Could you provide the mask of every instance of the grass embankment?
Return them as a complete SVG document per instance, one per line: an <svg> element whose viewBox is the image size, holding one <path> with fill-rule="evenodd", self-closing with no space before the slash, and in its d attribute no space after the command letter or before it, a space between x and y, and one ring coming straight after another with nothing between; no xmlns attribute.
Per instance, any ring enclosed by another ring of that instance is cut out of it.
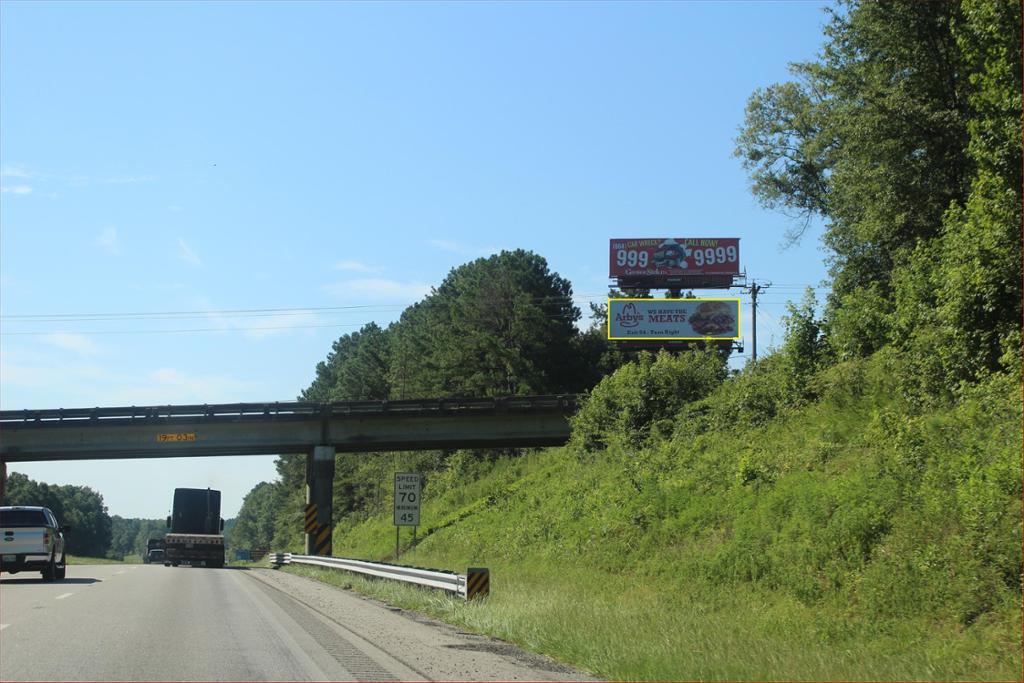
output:
<svg viewBox="0 0 1024 683"><path fill-rule="evenodd" d="M731 381L704 401L683 408L671 429L656 425L646 431L663 435L643 442L611 438L602 450L555 449L490 464L462 465L464 485L449 485L437 496L426 489L420 547L401 556L401 563L465 571L468 566L490 567L492 597L467 605L435 593L306 568L293 570L327 576L386 600L544 653L612 680L722 679L965 680L1021 680L1020 552L1020 401L1017 383L999 377L965 395L957 405L923 411L902 404L890 381L892 370L881 358L833 369L817 379L814 399L786 407L772 402L773 377L752 375ZM395 534L388 514L335 531L335 555L391 559Z"/></svg>

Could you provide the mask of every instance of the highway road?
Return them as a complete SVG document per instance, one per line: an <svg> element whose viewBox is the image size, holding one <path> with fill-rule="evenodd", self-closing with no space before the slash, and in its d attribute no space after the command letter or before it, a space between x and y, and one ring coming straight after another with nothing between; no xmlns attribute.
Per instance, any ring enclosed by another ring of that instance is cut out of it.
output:
<svg viewBox="0 0 1024 683"><path fill-rule="evenodd" d="M37 572L0 576L0 680L87 681L183 681L338 680L353 681L508 680L555 681L594 680L586 675L500 641L461 632L454 628L309 579L267 569L212 569L151 565L71 565L65 582L42 583Z"/></svg>

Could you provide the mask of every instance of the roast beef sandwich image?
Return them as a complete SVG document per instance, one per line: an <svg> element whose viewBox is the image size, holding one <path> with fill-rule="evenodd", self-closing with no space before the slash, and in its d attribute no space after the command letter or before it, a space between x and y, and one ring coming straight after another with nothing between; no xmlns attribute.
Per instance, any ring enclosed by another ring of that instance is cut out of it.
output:
<svg viewBox="0 0 1024 683"><path fill-rule="evenodd" d="M699 305L688 321L691 327L699 334L707 336L719 336L725 334L731 337L736 329L735 306L729 302L719 301L708 301Z"/></svg>

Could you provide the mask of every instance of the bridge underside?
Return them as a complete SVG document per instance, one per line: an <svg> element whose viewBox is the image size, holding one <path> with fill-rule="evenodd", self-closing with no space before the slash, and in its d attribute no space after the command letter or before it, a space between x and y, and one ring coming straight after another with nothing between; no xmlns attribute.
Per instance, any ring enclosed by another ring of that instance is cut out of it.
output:
<svg viewBox="0 0 1024 683"><path fill-rule="evenodd" d="M436 449L534 447L565 444L569 436L568 416L577 409L574 396L532 396L489 399L447 399L383 402L241 404L26 411L0 411L0 474L5 474L5 463L41 461L186 457L307 453L306 554L331 555L333 461L336 453Z"/></svg>

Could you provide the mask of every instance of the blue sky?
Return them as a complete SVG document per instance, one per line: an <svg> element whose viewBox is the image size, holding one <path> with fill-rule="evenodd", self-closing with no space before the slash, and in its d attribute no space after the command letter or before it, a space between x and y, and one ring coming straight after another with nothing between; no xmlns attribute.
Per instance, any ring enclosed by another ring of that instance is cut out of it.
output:
<svg viewBox="0 0 1024 683"><path fill-rule="evenodd" d="M788 217L759 208L732 150L747 99L754 89L787 79L787 63L813 59L821 44L822 2L539 3L51 3L8 0L0 5L0 406L5 409L291 400L308 385L335 338L373 320L384 326L462 263L507 247L534 250L573 285L581 309L607 295L608 239L615 237L739 237L747 275L776 285L761 296L758 325L760 351L779 341L786 300L800 298L804 285L820 286L827 272L815 225L796 248L782 249ZM271 456L12 465L10 469L50 483L89 485L103 494L112 515L164 517L174 486L211 486L224 492L225 517L234 515L252 485L275 477Z"/></svg>

